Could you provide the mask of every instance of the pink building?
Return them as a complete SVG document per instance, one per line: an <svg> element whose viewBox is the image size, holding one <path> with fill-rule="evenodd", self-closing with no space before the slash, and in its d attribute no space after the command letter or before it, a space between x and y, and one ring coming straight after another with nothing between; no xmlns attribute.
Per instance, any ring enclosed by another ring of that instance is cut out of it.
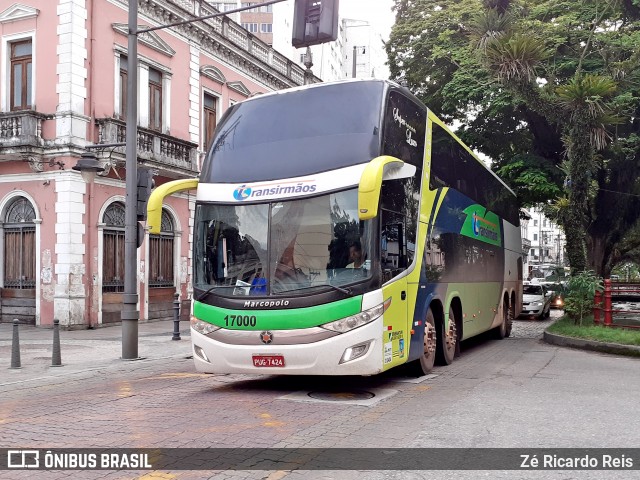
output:
<svg viewBox="0 0 640 480"><path fill-rule="evenodd" d="M89 184L72 168L89 145L125 142L128 1L121 0L0 0L0 315L3 323L15 319L48 327L56 317L65 328L86 328L119 321L124 283L124 207L126 170L124 147L106 147L95 151L104 170ZM140 34L138 41L138 164L154 170L156 186L172 179L197 176L201 158L219 118L230 105L256 94L303 84L305 71L224 16L183 26ZM162 234L146 235L137 257L140 320L171 319L174 293L180 293L186 318L191 292L191 226L194 204L194 194L171 196L163 213ZM138 0L139 28L164 25L216 12L200 0Z"/></svg>

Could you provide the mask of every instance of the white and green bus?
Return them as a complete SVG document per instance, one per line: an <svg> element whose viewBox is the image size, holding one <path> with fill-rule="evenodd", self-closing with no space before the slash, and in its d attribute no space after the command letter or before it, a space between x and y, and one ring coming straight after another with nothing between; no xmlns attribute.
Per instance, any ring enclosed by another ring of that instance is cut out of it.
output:
<svg viewBox="0 0 640 480"><path fill-rule="evenodd" d="M460 341L493 329L498 338L509 336L514 313L521 311L522 255L518 208L515 195L428 109L404 87L383 80L354 80L312 85L261 95L232 106L220 120L199 179L177 180L158 187L150 199L148 225L152 233L159 228L163 197L180 190L197 188L193 238L193 298L191 328L193 356L197 370L204 372L333 375L372 375L408 362L417 374L427 374L436 362L449 365L459 351Z"/></svg>

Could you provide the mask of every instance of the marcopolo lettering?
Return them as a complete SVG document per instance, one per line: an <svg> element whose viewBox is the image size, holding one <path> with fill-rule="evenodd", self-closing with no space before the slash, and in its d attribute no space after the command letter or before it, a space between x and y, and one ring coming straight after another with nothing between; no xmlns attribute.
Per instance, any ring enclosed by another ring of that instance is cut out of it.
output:
<svg viewBox="0 0 640 480"><path fill-rule="evenodd" d="M250 308L263 307L270 308L284 306L288 306L290 302L287 300L280 300L276 301L244 301L244 308Z"/></svg>

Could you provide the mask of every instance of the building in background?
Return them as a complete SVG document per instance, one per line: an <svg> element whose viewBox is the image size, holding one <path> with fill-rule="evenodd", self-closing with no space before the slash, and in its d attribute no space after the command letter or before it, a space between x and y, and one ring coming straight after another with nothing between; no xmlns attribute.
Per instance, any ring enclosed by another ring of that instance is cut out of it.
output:
<svg viewBox="0 0 640 480"><path fill-rule="evenodd" d="M541 210L533 208L526 211L530 218L526 230L523 234L523 243L524 245L525 232L529 248L527 261L528 267L525 271L525 276L539 276L557 267L563 267L567 266L565 250L566 244L566 239L564 233L560 227L544 216Z"/></svg>
<svg viewBox="0 0 640 480"><path fill-rule="evenodd" d="M86 328L119 321L124 285L125 148L105 145L124 143L127 96L128 0L4 0L0 7L0 293L0 321L18 320L37 325L52 325L54 317L66 328ZM137 155L139 164L154 171L156 186L172 179L198 176L202 153L209 147L216 124L228 106L260 93L301 85L305 78L304 69L229 18L219 17L190 24L138 35L138 106ZM195 198L187 193L169 198L162 216L162 234L145 235L136 259L141 320L171 318L174 293L179 293L187 316L191 287L191 225ZM200 0L139 0L138 7L139 25L151 27L212 14L216 10ZM88 146L102 145L96 152L103 171L90 183L73 168Z"/></svg>
<svg viewBox="0 0 640 480"><path fill-rule="evenodd" d="M386 64L387 58L382 35L379 29L364 19L344 18L340 12L338 37L336 41L310 47L313 65L312 69L313 73L324 81L332 81L353 77L353 47L356 45L356 78L376 78L385 79L390 76ZM306 59L306 49L297 49L292 46L292 25L294 0L273 4L273 47L287 56L304 68Z"/></svg>
<svg viewBox="0 0 640 480"><path fill-rule="evenodd" d="M231 18L236 22L241 24L246 30L256 36L262 41L269 45L273 45L273 36L272 32L273 26L273 5L266 5L243 11L230 14ZM220 0L208 1L205 2L221 12L227 12L242 7L247 7L260 4L260 1L252 1L250 2L238 0Z"/></svg>
<svg viewBox="0 0 640 480"><path fill-rule="evenodd" d="M344 58L342 74L343 78L389 78L388 66L386 65L387 57L384 47L384 41L379 31L368 22L363 20L350 19L344 18L341 23L341 32L344 36Z"/></svg>
<svg viewBox="0 0 640 480"><path fill-rule="evenodd" d="M529 225L531 218L529 212L525 209L520 209L520 219L521 235L522 247L523 269L523 275L525 280L529 274L529 255L531 248L531 242L528 237L529 237Z"/></svg>

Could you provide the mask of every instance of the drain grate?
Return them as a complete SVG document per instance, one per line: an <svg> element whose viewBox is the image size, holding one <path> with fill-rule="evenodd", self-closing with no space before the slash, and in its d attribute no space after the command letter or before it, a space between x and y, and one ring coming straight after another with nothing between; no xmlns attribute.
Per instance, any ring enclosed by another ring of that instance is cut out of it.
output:
<svg viewBox="0 0 640 480"><path fill-rule="evenodd" d="M326 392L309 392L307 395L311 398L318 400L338 402L343 401L356 401L369 400L375 397L375 394L371 392L359 390L354 390L350 391Z"/></svg>

